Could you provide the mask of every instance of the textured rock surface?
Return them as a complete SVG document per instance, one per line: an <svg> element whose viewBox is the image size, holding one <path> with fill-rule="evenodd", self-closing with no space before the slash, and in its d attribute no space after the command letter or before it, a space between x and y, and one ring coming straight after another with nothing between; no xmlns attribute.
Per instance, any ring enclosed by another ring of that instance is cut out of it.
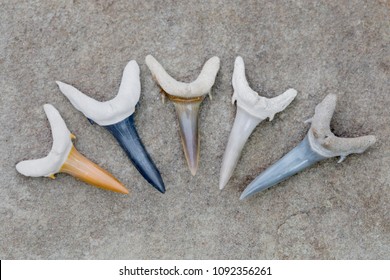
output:
<svg viewBox="0 0 390 280"><path fill-rule="evenodd" d="M303 259L390 258L390 126L390 46L389 1L230 1L120 1L0 1L0 124L0 170L0 258L17 259L70 259L163 258L195 259L217 258ZM54 80L66 81L100 101L112 98L117 92L123 68L130 59L136 59L141 67L142 93L135 120L144 143L162 173L167 189L166 195L161 195L146 183L127 159L124 153L107 131L88 122L59 92ZM352 155L339 165L335 159L327 160L244 202L238 200L240 193L255 176L301 141L309 128L302 122L312 116L315 107L329 92L340 95L332 124L336 135L347 137L375 134L379 141L363 155ZM197 176L191 177L182 151L173 104L161 104L158 88L144 62L146 54L153 54L175 78L188 82L196 78L204 62L213 55L221 57L221 67L213 91L213 100L205 99L201 109L201 160ZM47 178L27 178L17 173L14 166L19 160L44 156L51 148L50 128L41 106L49 102L57 107L72 132L78 136L77 149L118 177L132 192L132 196L124 196L90 187L69 176L60 175L54 182ZM230 103L232 91L231 81L234 59L240 54L246 62L248 80L253 89L270 98L292 87L298 90L298 95L291 105L271 122L262 122L251 136L230 182L222 192L218 189L219 169L236 110Z"/></svg>

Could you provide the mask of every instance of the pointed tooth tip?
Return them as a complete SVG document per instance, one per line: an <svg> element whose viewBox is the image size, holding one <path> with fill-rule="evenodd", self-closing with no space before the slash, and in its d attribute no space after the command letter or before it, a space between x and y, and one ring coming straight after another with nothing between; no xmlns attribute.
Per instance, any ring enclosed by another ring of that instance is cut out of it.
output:
<svg viewBox="0 0 390 280"><path fill-rule="evenodd" d="M197 172L198 167L197 169L197 167L192 167L190 166L189 168L192 176L195 176Z"/></svg>
<svg viewBox="0 0 390 280"><path fill-rule="evenodd" d="M228 180L227 180L222 176L221 175L219 182L219 188L220 190L224 189L224 188L227 184Z"/></svg>
<svg viewBox="0 0 390 280"><path fill-rule="evenodd" d="M255 186L257 186L257 184L253 184L253 182L257 179L255 179L245 188L240 197L240 200L244 200L263 190L264 189L259 189Z"/></svg>
<svg viewBox="0 0 390 280"><path fill-rule="evenodd" d="M163 184L153 184L151 185L161 193L164 194L166 192L165 185Z"/></svg>
<svg viewBox="0 0 390 280"><path fill-rule="evenodd" d="M198 162L199 158L198 157L194 160L193 158L192 160L187 156L188 154L188 152L185 152L185 156L187 163L189 169L192 176L195 176L197 172L198 168Z"/></svg>
<svg viewBox="0 0 390 280"><path fill-rule="evenodd" d="M122 186L120 189L119 187L117 192L123 194L127 194L125 195L129 194L129 192L122 184Z"/></svg>
<svg viewBox="0 0 390 280"><path fill-rule="evenodd" d="M244 191L241 195L239 199L242 201L243 200L244 200L253 195L253 194L246 192L246 190L244 190Z"/></svg>

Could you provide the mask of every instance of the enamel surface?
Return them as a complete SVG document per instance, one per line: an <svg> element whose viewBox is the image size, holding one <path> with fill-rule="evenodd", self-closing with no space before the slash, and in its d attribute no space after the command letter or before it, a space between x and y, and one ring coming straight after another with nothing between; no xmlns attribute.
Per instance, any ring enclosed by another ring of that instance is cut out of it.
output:
<svg viewBox="0 0 390 280"><path fill-rule="evenodd" d="M302 170L325 158L314 151L309 144L307 135L302 142L278 161L262 173L249 184L240 197L241 200L250 197L256 193L267 189L283 181Z"/></svg>
<svg viewBox="0 0 390 280"><path fill-rule="evenodd" d="M57 81L60 90L69 100L76 109L80 111L89 119L102 126L114 124L125 119L134 113L136 104L137 104L140 96L141 87L140 82L140 72L139 67L136 61L132 60L126 66L123 72L122 79L117 96L108 101L100 102L84 94L77 89L70 85Z"/></svg>
<svg viewBox="0 0 390 280"><path fill-rule="evenodd" d="M241 152L247 140L253 131L256 127L262 120L248 113L240 107L238 106L236 116L234 122L224 154L220 173L219 188L223 189L228 182L233 173L241 154Z"/></svg>
<svg viewBox="0 0 390 280"><path fill-rule="evenodd" d="M227 146L225 150L220 173L219 188L223 189L228 182L239 160L243 148L247 140L257 125L263 120L267 118L271 121L276 113L283 111L294 99L297 94L296 90L290 89L278 96L273 98L266 98L261 96L250 88L246 78L244 61L241 57L237 57L235 61L232 82L234 91L232 98L232 103L237 103L237 111L235 120L229 138Z"/></svg>
<svg viewBox="0 0 390 280"><path fill-rule="evenodd" d="M206 94L210 93L211 88L215 81L215 79L220 67L220 61L218 57L213 57L208 60L204 65L201 72L196 80L190 83L186 83L180 82L171 77L165 70L162 66L151 54L145 57L145 61L153 76L162 89L169 94L175 96L185 98L199 97Z"/></svg>
<svg viewBox="0 0 390 280"><path fill-rule="evenodd" d="M104 126L116 139L126 153L129 158L137 169L146 180L161 193L165 193L165 187L160 173L153 162L146 150L138 134L134 124L133 116L131 116L113 125Z"/></svg>
<svg viewBox="0 0 390 280"><path fill-rule="evenodd" d="M94 186L107 190L124 194L129 194L128 190L124 187L122 183L120 182L108 172L91 161L78 152L73 146L67 159L60 169L60 172L66 173L87 183Z"/></svg>
<svg viewBox="0 0 390 280"><path fill-rule="evenodd" d="M248 186L241 195L240 199L244 199L258 192L266 189L286 179L304 169L309 167L318 161L329 158L340 156L340 163L348 155L354 153L362 153L369 147L375 143L376 139L373 135L350 138L341 138L334 135L330 129L330 122L336 106L337 96L333 94L328 94L321 103L316 106L314 117L310 120L312 124L304 140L295 148L261 174L252 182Z"/></svg>
<svg viewBox="0 0 390 280"><path fill-rule="evenodd" d="M18 172L26 176L35 177L42 177L40 176L52 177L53 174L58 173L61 167L66 160L73 146L71 139L72 135L68 129L64 121L55 107L49 104L45 104L44 109L50 124L53 140L53 142L51 150L47 156L43 158L32 160L28 160L20 162L15 166Z"/></svg>
<svg viewBox="0 0 390 280"><path fill-rule="evenodd" d="M199 164L200 144L200 140L198 126L198 117L199 109L201 101L196 102L184 103L174 102L179 124L181 140L186 160L191 173L193 176L196 174Z"/></svg>

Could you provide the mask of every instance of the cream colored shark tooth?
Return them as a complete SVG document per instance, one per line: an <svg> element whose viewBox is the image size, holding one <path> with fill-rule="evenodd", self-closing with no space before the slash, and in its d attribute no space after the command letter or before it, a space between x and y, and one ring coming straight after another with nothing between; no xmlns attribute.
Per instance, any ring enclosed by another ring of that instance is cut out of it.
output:
<svg viewBox="0 0 390 280"><path fill-rule="evenodd" d="M55 174L61 172L69 174L87 183L97 187L116 192L127 194L128 190L115 178L109 173L79 153L75 148L71 140L75 137L68 129L64 121L57 110L51 104L45 104L44 109L51 126L53 141L52 149L46 157L33 160L20 161L16 166L17 171L25 176L36 177L46 176L55 179Z"/></svg>
<svg viewBox="0 0 390 280"><path fill-rule="evenodd" d="M136 61L132 60L125 67L117 96L110 100L104 102L100 102L86 95L70 85L61 82L57 82L60 90L69 100L75 108L83 113L91 122L95 122L99 125L107 129L116 139L138 171L152 186L162 193L165 193L165 186L160 173L144 146L135 127L133 115L135 110L135 107L139 100L141 91L140 74L140 70Z"/></svg>
<svg viewBox="0 0 390 280"><path fill-rule="evenodd" d="M330 129L330 122L335 109L337 97L335 94L328 94L321 103L316 106L314 116L311 120L311 127L303 141L278 161L267 169L249 184L242 194L240 199L244 199L281 182L292 176L302 170L309 167L315 163L322 160L333 157L340 157L340 162L346 158L349 154L356 153L362 153L368 148L376 142L376 137L372 135L353 138L341 138L334 135Z"/></svg>
<svg viewBox="0 0 390 280"><path fill-rule="evenodd" d="M233 105L236 101L237 107L237 111L234 123L231 131L226 149L224 154L220 173L219 188L223 189L228 182L233 173L241 154L241 152L247 140L257 125L262 121L267 118L271 121L276 113L283 111L293 100L297 94L297 91L293 89L289 89L279 96L270 99L260 96L250 88L245 75L245 67L243 59L241 57L237 57L235 61L232 82L234 90L232 101Z"/></svg>
<svg viewBox="0 0 390 280"><path fill-rule="evenodd" d="M180 133L184 152L191 174L195 175L197 171L199 163L200 141L198 126L198 116L200 105L203 100L205 95L210 93L212 87L220 67L220 61L218 57L212 57L205 63L201 72L196 80L190 83L179 82L170 76L156 59L153 56L149 55L144 59L153 76L163 91L163 98L166 97L174 103L180 128Z"/></svg>

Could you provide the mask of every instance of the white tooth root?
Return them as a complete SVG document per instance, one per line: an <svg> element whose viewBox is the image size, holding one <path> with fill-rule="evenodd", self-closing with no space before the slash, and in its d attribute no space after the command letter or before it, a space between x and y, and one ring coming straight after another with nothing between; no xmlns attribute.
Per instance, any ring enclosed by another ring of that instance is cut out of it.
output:
<svg viewBox="0 0 390 280"><path fill-rule="evenodd" d="M253 131L260 122L267 118L272 121L276 113L283 111L294 99L297 95L297 91L293 89L289 89L282 94L273 98L266 98L258 95L258 93L252 90L249 85L245 75L245 66L242 57L237 57L235 61L232 82L234 90L232 98L232 104L237 103L237 111L233 127L231 131L226 149L223 158L220 174L219 188L223 189L231 177L239 159L243 148L247 140Z"/></svg>
<svg viewBox="0 0 390 280"><path fill-rule="evenodd" d="M136 61L132 59L126 66L123 72L121 83L118 92L117 96L110 100L104 102L100 102L86 95L74 87L59 81L56 82L60 90L69 100L75 108L84 114L87 118L100 125L105 126L117 123L125 119L134 113L136 104L138 103L140 97L141 87L139 75L140 75L140 70Z"/></svg>
<svg viewBox="0 0 390 280"><path fill-rule="evenodd" d="M335 136L330 129L330 123L336 106L337 98L336 94L328 94L321 103L316 106L314 115L309 133L309 140L312 147L317 153L326 157L335 157L340 156L340 163L349 155L355 153L363 153L365 150L376 142L376 137L372 135L364 136L353 138L343 138Z"/></svg>
<svg viewBox="0 0 390 280"><path fill-rule="evenodd" d="M73 145L71 141L71 134L59 113L51 104L45 104L44 109L50 124L53 140L52 149L46 157L38 159L19 162L16 166L17 171L25 176L38 177L44 176L54 179L54 174L58 173L61 167L66 160L69 153Z"/></svg>
<svg viewBox="0 0 390 280"><path fill-rule="evenodd" d="M215 79L220 67L220 62L219 58L215 56L209 59L204 65L197 79L190 83L186 83L182 82L176 80L168 74L162 66L151 54L145 57L145 61L153 76L162 89L167 93L174 96L184 98L188 98L199 97L204 95L210 93L211 87L214 85Z"/></svg>
<svg viewBox="0 0 390 280"><path fill-rule="evenodd" d="M251 114L259 118L263 119L269 118L270 122L272 120L275 114L282 111L293 101L297 94L296 90L291 88L286 91L282 94L273 98L266 98L258 95L258 93L251 89L246 78L245 73L245 65L243 60L240 56L236 58L234 68L232 80L234 91L232 98L232 102L237 101L237 106L241 107Z"/></svg>

